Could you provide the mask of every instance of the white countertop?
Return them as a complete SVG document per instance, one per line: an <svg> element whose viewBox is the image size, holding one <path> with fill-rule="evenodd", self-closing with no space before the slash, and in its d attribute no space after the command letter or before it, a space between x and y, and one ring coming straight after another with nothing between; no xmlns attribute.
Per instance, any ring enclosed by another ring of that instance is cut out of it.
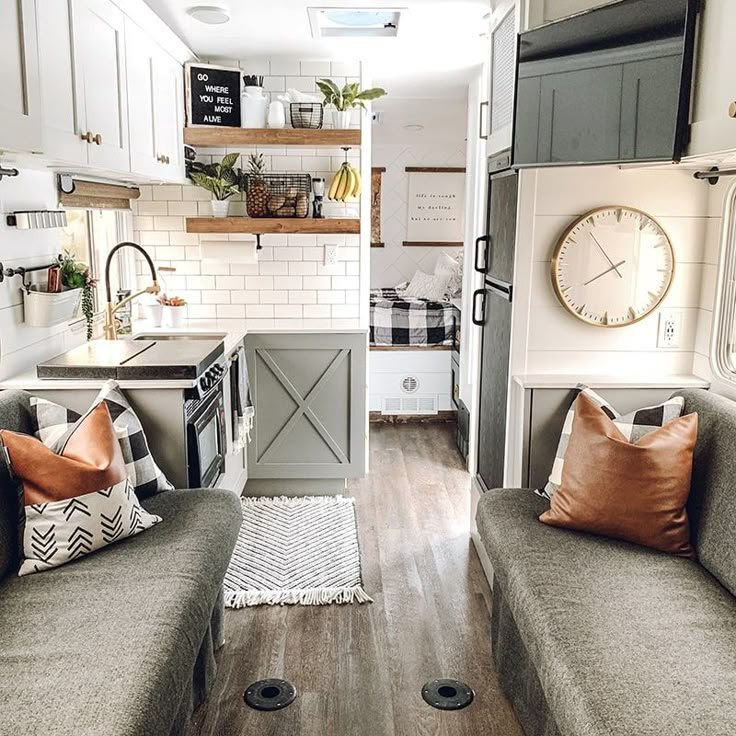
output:
<svg viewBox="0 0 736 736"><path fill-rule="evenodd" d="M690 374L680 375L648 376L556 374L513 375L513 381L524 389L539 388L574 388L581 383L594 388L604 389L609 388L665 388L669 389L690 388L709 388L711 382Z"/></svg>
<svg viewBox="0 0 736 736"><path fill-rule="evenodd" d="M343 333L354 334L366 333L367 329L359 328L357 320L325 320L275 319L214 319L210 320L185 320L181 327L175 328L164 326L157 328L144 320L135 320L133 324L133 335L163 333L218 333L223 335L224 347L226 355L240 343L247 334L292 333ZM36 374L36 367L34 366L20 373L0 381L0 389L44 390L86 389L99 390L107 379L80 380L76 379L39 379ZM153 384L157 388L188 388L194 385L194 380L170 380L138 381L118 381L122 389L150 388Z"/></svg>

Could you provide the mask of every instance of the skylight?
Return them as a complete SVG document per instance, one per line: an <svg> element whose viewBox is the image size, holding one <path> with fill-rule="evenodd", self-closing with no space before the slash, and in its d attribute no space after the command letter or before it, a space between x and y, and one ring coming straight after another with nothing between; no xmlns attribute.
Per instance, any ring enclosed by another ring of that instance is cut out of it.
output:
<svg viewBox="0 0 736 736"><path fill-rule="evenodd" d="M394 37L398 35L399 21L403 8L348 8L326 7L309 7L308 12L313 37L318 38Z"/></svg>

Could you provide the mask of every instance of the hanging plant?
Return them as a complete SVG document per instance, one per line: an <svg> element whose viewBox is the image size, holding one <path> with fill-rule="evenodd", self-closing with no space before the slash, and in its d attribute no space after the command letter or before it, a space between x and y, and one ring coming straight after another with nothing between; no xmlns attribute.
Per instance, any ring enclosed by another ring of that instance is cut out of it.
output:
<svg viewBox="0 0 736 736"><path fill-rule="evenodd" d="M96 279L92 278L89 267L85 263L76 260L75 256L67 250L60 259L62 286L71 289L82 289L81 307L86 323L86 337L88 341L93 338L94 303L93 290L97 284Z"/></svg>

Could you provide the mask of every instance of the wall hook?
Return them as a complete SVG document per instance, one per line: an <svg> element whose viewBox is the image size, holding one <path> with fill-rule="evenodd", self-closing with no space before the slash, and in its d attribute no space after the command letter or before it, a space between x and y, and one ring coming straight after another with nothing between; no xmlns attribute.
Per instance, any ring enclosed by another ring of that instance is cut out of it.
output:
<svg viewBox="0 0 736 736"><path fill-rule="evenodd" d="M0 181L5 177L15 177L19 176L19 170L15 168L7 168L0 165Z"/></svg>

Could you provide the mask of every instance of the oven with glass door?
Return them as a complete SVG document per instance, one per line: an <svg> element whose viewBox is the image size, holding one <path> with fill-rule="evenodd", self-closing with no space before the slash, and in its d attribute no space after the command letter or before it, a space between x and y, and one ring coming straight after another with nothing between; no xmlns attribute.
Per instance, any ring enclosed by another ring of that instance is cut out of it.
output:
<svg viewBox="0 0 736 736"><path fill-rule="evenodd" d="M223 388L223 383L220 379L216 384L211 386L202 398L191 399L185 402L188 479L190 488L208 488L215 487L225 470L226 440L226 425Z"/></svg>

